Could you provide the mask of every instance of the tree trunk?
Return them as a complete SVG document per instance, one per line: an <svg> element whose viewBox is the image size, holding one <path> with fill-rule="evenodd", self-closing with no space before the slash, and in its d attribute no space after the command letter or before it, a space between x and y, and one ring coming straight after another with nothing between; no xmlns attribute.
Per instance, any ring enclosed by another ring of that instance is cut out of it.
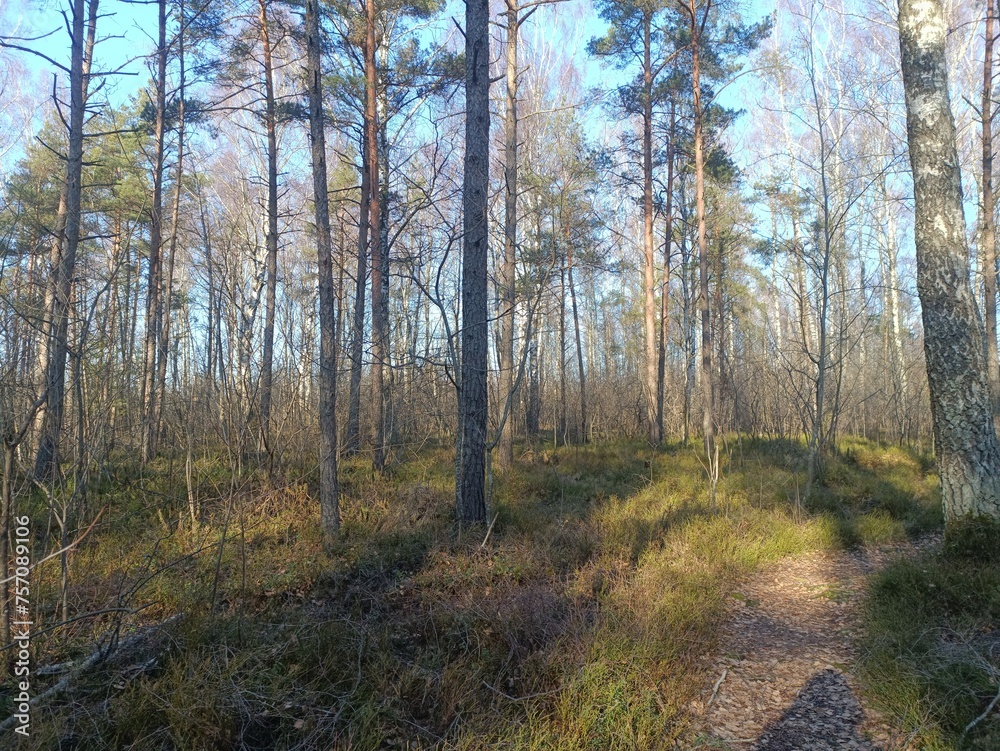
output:
<svg viewBox="0 0 1000 751"><path fill-rule="evenodd" d="M559 374L559 397L558 412L556 445L567 444L567 391L566 368L566 271L564 266L560 270L559 303L559 356L558 360ZM553 237L556 230L553 226Z"/></svg>
<svg viewBox="0 0 1000 751"><path fill-rule="evenodd" d="M664 404L666 392L666 359L669 336L669 300L671 249L673 221L674 142L676 130L676 116L675 103L672 99L670 110L670 121L667 150L667 178L665 216L664 267L661 297L657 379L657 429L662 441L664 434Z"/></svg>
<svg viewBox="0 0 1000 751"><path fill-rule="evenodd" d="M504 246L501 273L501 334L499 361L502 392L511 405L515 404L514 388L515 384L514 349L516 250L517 236L517 150L518 146L517 95L517 74L519 19L518 0L507 0L506 78L505 137L504 168L505 192ZM509 469L513 464L514 419L509 415L502 428L499 442L498 461L501 469Z"/></svg>
<svg viewBox="0 0 1000 751"><path fill-rule="evenodd" d="M155 91L154 157L153 166L153 192L150 210L150 237L148 267L145 344L143 367L142 402L143 416L142 459L145 464L154 459L157 451L159 425L156 420L156 409L157 357L159 334L163 319L162 226L163 183L165 151L166 68L167 58L166 25L166 0L159 0L158 5L159 10L157 60L157 73L154 81Z"/></svg>
<svg viewBox="0 0 1000 751"><path fill-rule="evenodd" d="M369 174L369 233L371 252L371 290L373 347L372 388L375 411L374 418L374 444L373 469L380 472L385 466L385 441L384 366L388 352L386 338L385 301L383 297L383 248L381 240L381 225L382 195L380 189L379 154L378 142L379 132L377 98L378 77L375 57L376 51L376 13L374 0L366 0L366 35L364 64L366 88L365 127Z"/></svg>
<svg viewBox="0 0 1000 751"><path fill-rule="evenodd" d="M378 187L380 194L379 237L381 273L381 296L382 346L385 353L380 402L382 413L382 452L384 457L383 464L390 459L389 454L396 430L396 422L393 410L393 394L396 387L396 371L393 366L390 312L390 241L389 234L390 206L389 199L390 173L388 127L388 46L380 43L378 50L383 79L378 89L377 108L378 138L380 181Z"/></svg>
<svg viewBox="0 0 1000 751"><path fill-rule="evenodd" d="M184 99L185 89L184 26L184 2L181 0L179 6L180 20L178 37L179 89L178 109L176 174L171 221L171 233L168 250L166 268L163 277L163 312L162 323L158 336L157 371L157 384L154 390L153 423L159 427L164 405L167 363L170 335L173 279L180 221L180 209L182 189L185 140L185 106Z"/></svg>
<svg viewBox="0 0 1000 751"><path fill-rule="evenodd" d="M50 338L47 350L44 390L46 401L34 473L40 478L51 478L59 473L59 441L62 428L65 400L65 376L68 344L67 340L71 302L71 292L81 231L82 177L85 112L90 64L95 38L98 0L89 0L87 14L89 26L85 40L85 17L83 0L77 0L71 4L70 104L66 184L65 236L58 262L50 272L56 276L49 318Z"/></svg>
<svg viewBox="0 0 1000 751"><path fill-rule="evenodd" d="M823 429L826 410L827 371L829 367L829 342L830 268L834 250L833 226L831 220L829 176L831 152L828 148L824 114L817 84L817 71L812 59L813 49L811 41L809 49L809 76L819 143L820 175L821 191L820 202L821 219L816 225L815 248L823 254L819 270L820 282L819 316L817 321L818 337L818 346L815 357L816 374L810 431L808 442L807 478L805 492L807 498L811 495L814 484L822 473L822 460L825 434ZM837 171L834 164L834 178Z"/></svg>
<svg viewBox="0 0 1000 751"><path fill-rule="evenodd" d="M685 175L682 173L680 179L680 223L682 228L680 240L682 300L682 323L685 361L684 374L684 390L682 411L683 431L683 440L686 444L690 438L692 414L692 406L697 364L696 356L697 344L693 306L695 291L695 270L692 261L692 252L689 248L688 237L689 215Z"/></svg>
<svg viewBox="0 0 1000 751"><path fill-rule="evenodd" d="M907 114L907 133L914 184L917 287L922 309L925 354L936 451L946 520L972 515L1000 518L1000 446L994 429L986 361L985 332L970 283L958 156L948 90L945 52L946 26L939 0L901 0L899 7L900 50Z"/></svg>
<svg viewBox="0 0 1000 751"><path fill-rule="evenodd" d="M336 399L337 375L337 325L326 161L320 43L319 33L318 0L306 0L306 24L310 136L318 263L318 287L320 318L320 368L319 399L320 443L319 447L321 524L325 541L329 544L338 534L340 524L338 495Z"/></svg>
<svg viewBox="0 0 1000 751"><path fill-rule="evenodd" d="M540 430L540 380L538 342L541 334L536 330L527 345L529 347L527 369L528 367L528 385L525 408L525 428L529 439L536 439Z"/></svg>
<svg viewBox="0 0 1000 751"><path fill-rule="evenodd" d="M904 439L906 426L906 400L909 389L903 349L897 254L895 217L890 208L884 178L881 185L881 204L882 230L885 240L883 272L884 276L883 285L885 289L885 307L888 312L887 333L890 343L891 374L895 389L894 400L894 410L899 442Z"/></svg>
<svg viewBox="0 0 1000 751"><path fill-rule="evenodd" d="M567 277L570 295L576 348L580 393L580 441L584 443L588 442L588 427L586 377L580 327L578 308L573 275L573 257L571 241L569 237L569 226L568 221L566 225L567 243Z"/></svg>
<svg viewBox="0 0 1000 751"><path fill-rule="evenodd" d="M360 449L360 416L361 386L365 324L365 301L368 271L367 261L368 251L368 235L370 204L370 175L367 151L367 132L362 140L362 159L357 251L357 262L355 284L355 297L350 347L351 373L349 389L349 408L347 432L345 439L345 451L352 455Z"/></svg>
<svg viewBox="0 0 1000 751"><path fill-rule="evenodd" d="M658 408L658 366L656 316L656 294L653 228L652 129L652 86L651 37L652 11L646 10L643 15L643 220L644 280L645 382L647 435L650 443L656 446L661 440L659 427L661 423Z"/></svg>
<svg viewBox="0 0 1000 751"><path fill-rule="evenodd" d="M278 187L277 118L273 76L272 53L268 14L268 0L259 0L259 18L262 48L265 95L265 125L267 136L267 215L266 256L265 267L267 279L265 297L265 315L260 380L260 390L259 437L260 449L267 453L269 465L273 456L270 429L270 419L272 403L274 334L276 305L278 237Z"/></svg>
<svg viewBox="0 0 1000 751"><path fill-rule="evenodd" d="M489 178L489 132L490 118L489 85L489 5L487 0L467 0L465 32L466 46L466 133L463 190L463 239L460 413L462 426L457 517L463 523L485 522L487 511L485 503L485 454L488 411L487 374L488 324L487 285L488 234L487 209Z"/></svg>
<svg viewBox="0 0 1000 751"><path fill-rule="evenodd" d="M700 80L700 45L699 26L696 9L691 7L692 49L692 80L694 123L694 143L696 190L696 204L699 262L699 304L702 328L701 363L703 422L703 440L708 461L712 462L714 457L715 425L712 354L713 348L708 272L708 248L706 232L706 219L704 173L703 117ZM715 468L710 465L710 475L715 476ZM714 501L714 487L713 483L713 505Z"/></svg>
<svg viewBox="0 0 1000 751"><path fill-rule="evenodd" d="M994 211L992 126L993 116L992 104L994 31L996 0L987 0L981 119L982 125L982 240L984 263L984 311L986 342L987 374L991 392L992 412L995 426L1000 426L1000 358L998 354L997 331L997 253Z"/></svg>

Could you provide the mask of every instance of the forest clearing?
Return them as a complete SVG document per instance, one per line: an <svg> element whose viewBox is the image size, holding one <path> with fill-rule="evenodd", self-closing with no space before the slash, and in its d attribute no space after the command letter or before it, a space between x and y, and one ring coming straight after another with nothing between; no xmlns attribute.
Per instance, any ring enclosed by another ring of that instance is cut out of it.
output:
<svg viewBox="0 0 1000 751"><path fill-rule="evenodd" d="M994 145L997 0L407 0L8 0L0 15L0 749L204 751L395 749L873 751L996 751L1000 745L1000 363Z"/></svg>

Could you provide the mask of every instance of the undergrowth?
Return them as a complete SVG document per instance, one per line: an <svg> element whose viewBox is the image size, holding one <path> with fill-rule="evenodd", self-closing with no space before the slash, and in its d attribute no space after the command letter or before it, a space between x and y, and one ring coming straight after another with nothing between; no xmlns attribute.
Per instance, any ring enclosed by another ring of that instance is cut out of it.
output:
<svg viewBox="0 0 1000 751"><path fill-rule="evenodd" d="M996 719L994 698L1000 695L1000 530L996 526L965 522L950 526L943 549L919 557L899 559L872 578L865 615L866 634L861 665L867 690L876 703L910 734L915 747L938 751L965 749L987 751L1000 748L1000 723Z"/></svg>
<svg viewBox="0 0 1000 751"><path fill-rule="evenodd" d="M758 567L797 552L895 540L940 525L934 480L925 461L905 450L852 440L825 462L826 484L807 505L802 499L804 451L800 443L727 438L716 506L710 509L703 466L693 446L619 443L545 449L521 446L517 468L494 479L493 529L459 529L454 520L453 451L431 447L405 457L378 478L361 457L343 463L342 539L331 551L322 549L314 477L307 472L277 483L252 474L234 477L209 457L196 466L198 516L192 521L184 479L165 461L140 474L123 466L91 489L92 503L108 507L100 523L71 558L69 604L71 615L120 608L78 620L35 638L37 665L82 658L113 630L122 640L178 613L184 614L148 644L115 655L33 712L30 748L96 749L404 749L632 750L669 747L686 729L687 708L705 683L702 659L713 647L727 598ZM46 563L37 597L39 631L59 620L57 562ZM12 683L0 688L0 715L9 710ZM41 498L30 509L38 530L45 521ZM36 695L58 678L37 676Z"/></svg>

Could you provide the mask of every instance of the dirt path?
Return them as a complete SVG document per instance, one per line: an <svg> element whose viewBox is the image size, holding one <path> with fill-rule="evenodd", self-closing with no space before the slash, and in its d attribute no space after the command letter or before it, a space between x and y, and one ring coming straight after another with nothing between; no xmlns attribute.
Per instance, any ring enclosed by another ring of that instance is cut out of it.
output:
<svg viewBox="0 0 1000 751"><path fill-rule="evenodd" d="M895 556L937 543L932 537L900 547L809 554L786 559L756 575L732 599L719 650L709 667L715 678L691 708L695 719L690 749L752 749L756 751L900 751L908 745L877 714L862 706L852 670L857 654L854 644L859 622L858 608L867 576Z"/></svg>

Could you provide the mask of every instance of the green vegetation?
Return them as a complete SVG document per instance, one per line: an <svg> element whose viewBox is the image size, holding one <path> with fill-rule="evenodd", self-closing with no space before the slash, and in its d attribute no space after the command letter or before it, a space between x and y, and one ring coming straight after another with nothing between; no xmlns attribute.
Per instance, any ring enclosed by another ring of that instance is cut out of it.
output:
<svg viewBox="0 0 1000 751"><path fill-rule="evenodd" d="M943 550L912 558L898 560L872 578L865 619L867 633L862 667L867 689L876 704L912 733L917 747L935 750L966 749L990 750L1000 747L1000 724L985 717L965 731L990 706L1000 687L1000 530L981 523L959 525L949 530Z"/></svg>
<svg viewBox="0 0 1000 751"><path fill-rule="evenodd" d="M331 551L322 550L313 477L274 490L258 477L231 478L211 461L194 468L202 519L192 526L183 475L166 457L142 478L121 472L91 492L91 502L112 507L115 524L99 526L72 557L70 598L73 614L121 606L145 608L120 622L123 640L134 627L185 613L154 652L122 654L81 678L69 692L34 711L31 748L49 748L72 736L84 748L200 749L277 748L641 749L666 747L686 730L686 707L706 683L698 659L713 647L726 601L740 581L762 565L802 551L892 540L939 525L935 483L925 460L906 451L853 440L826 463L828 483L812 505L800 503L805 448L795 442L728 440L715 509L710 508L704 470L695 447L675 445L654 452L643 442L548 449L517 447L520 460L513 473L496 478L492 529L457 529L453 508L453 453L427 448L373 479L366 459L351 459L344 465L342 541ZM103 614L36 638L40 666L87 654L120 614ZM57 619L58 563L46 563L37 629ZM1000 572L988 568L980 583L995 590L980 608L1000 610ZM34 510L35 529L42 529L46 513L40 499ZM35 694L57 679L38 676ZM884 584L878 602L895 603ZM220 560L218 544L224 527L228 529Z"/></svg>

